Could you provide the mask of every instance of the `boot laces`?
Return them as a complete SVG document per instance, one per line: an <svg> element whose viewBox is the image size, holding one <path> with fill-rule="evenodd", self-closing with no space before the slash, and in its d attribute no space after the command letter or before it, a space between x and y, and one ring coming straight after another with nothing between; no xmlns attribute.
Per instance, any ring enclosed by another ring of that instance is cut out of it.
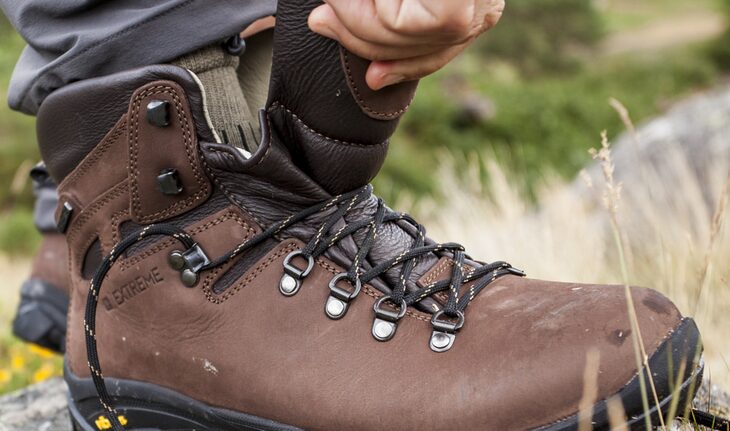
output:
<svg viewBox="0 0 730 431"><path fill-rule="evenodd" d="M374 304L373 336L380 341L390 340L394 335L399 320L404 317L408 308L439 292L448 292L446 304L432 315L433 330L430 342L431 349L437 352L449 350L458 331L465 323L464 310L495 279L510 274L524 277L525 273L505 262L479 263L476 267L465 265L466 255L463 246L453 242L426 244L426 229L407 214L389 211L382 200L378 198L375 212L370 216L350 222L334 231L334 227L358 204L370 199L373 189L369 185L307 208L272 225L215 259L209 259L201 246L184 230L169 224L154 224L126 237L116 245L104 259L90 283L84 322L88 364L101 404L109 413L109 419L115 431L124 431L106 386L99 361L95 329L96 314L101 286L112 265L131 247L147 238L161 236L175 238L186 251L174 251L170 256L170 266L180 271L183 283L190 287L196 285L200 273L228 263L245 252L311 216L328 211L332 212L304 247L287 255L283 264L283 275L278 287L284 296L294 296L313 268L315 259L345 238L365 228L366 232L348 269L334 276L329 284L330 294L325 305L325 313L332 319L343 318L351 301L355 299L363 286L392 268L402 264L395 284L390 294L380 297ZM368 265L366 258L376 241L379 230L384 224L406 222L415 227L416 235L411 248L374 265ZM441 256L449 256L454 260L450 277L407 292L407 283L419 259L431 253ZM727 421L700 411L692 410L693 416L703 422L727 427ZM342 285L346 280L348 287Z"/></svg>

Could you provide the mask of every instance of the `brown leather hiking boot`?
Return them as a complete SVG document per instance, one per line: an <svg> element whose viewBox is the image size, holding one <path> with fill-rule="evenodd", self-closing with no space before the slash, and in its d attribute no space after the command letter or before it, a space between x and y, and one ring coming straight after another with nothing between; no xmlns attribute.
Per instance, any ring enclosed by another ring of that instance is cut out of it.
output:
<svg viewBox="0 0 730 431"><path fill-rule="evenodd" d="M21 339L62 353L65 348L66 318L68 306L68 293L69 289L67 247L64 237L57 232L53 214L58 202L55 183L49 178L47 170L42 163L30 170L36 198L34 213L34 223L42 235L42 242L34 259L30 276L21 287L21 297L12 328L15 335Z"/></svg>
<svg viewBox="0 0 730 431"><path fill-rule="evenodd" d="M439 430L576 429L588 351L598 351L600 360L593 420L597 429L607 429L607 398L622 399L631 425L638 428L659 412L655 404L642 408L640 373L636 364L624 287L569 284L527 279L507 262L483 263L467 256L458 244L434 242L425 236L425 229L408 216L388 209L367 186L385 158L388 139L409 102L416 85L404 84L375 93L363 85L365 62L307 30L306 16L318 1L279 1L270 99L261 115L262 140L249 158L237 148L219 144L206 119L204 95L193 74L173 66L155 66L73 84L49 96L38 117L39 139L49 170L60 183L60 205L56 215L69 243L72 286L65 376L70 389L70 410L77 429L356 430ZM662 412L674 401L682 408L701 376L699 334L692 320L683 318L670 301L650 289L631 289Z"/></svg>

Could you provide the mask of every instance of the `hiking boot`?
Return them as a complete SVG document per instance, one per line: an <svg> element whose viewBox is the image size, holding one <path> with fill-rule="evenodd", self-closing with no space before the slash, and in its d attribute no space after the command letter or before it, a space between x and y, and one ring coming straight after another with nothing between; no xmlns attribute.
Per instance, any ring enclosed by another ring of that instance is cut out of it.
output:
<svg viewBox="0 0 730 431"><path fill-rule="evenodd" d="M65 348L66 318L68 306L68 272L67 249L64 237L57 232L54 217L54 212L58 202L55 183L51 180L45 167L42 163L30 170L36 201L34 211L34 223L42 235L42 242L32 264L31 274L21 287L21 297L12 327L14 335L23 340L62 353Z"/></svg>
<svg viewBox="0 0 730 431"><path fill-rule="evenodd" d="M183 68L160 65L72 84L48 96L38 116L41 149L53 177L60 181L57 217L69 243L72 286L65 377L70 390L70 410L76 429L357 430L441 430L576 429L588 358L597 358L592 417L596 429L608 428L607 399L622 400L630 425L639 428L675 403L681 412L701 379L700 342L696 324L682 316L670 301L652 289L630 288L640 335L631 322L625 287L533 281L505 262L484 263L469 257L458 244L431 241L422 226L405 214L394 212L373 194L369 184L385 159L389 138L416 89L412 82L372 93L363 82L367 63L307 29L306 18L318 1L280 0L269 99L260 115L261 141L249 152L219 142L206 118L205 93L194 76ZM637 368L634 340L642 340L659 402L641 406L647 374Z"/></svg>

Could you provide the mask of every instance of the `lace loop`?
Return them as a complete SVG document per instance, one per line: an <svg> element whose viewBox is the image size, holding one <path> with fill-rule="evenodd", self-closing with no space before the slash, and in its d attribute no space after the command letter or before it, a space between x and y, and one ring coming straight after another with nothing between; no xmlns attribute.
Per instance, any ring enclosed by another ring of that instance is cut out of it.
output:
<svg viewBox="0 0 730 431"><path fill-rule="evenodd" d="M372 334L375 339L379 341L388 341L394 336L397 329L398 323L406 314L407 310L407 304L404 298L399 302L395 302L391 296L387 295L377 300L373 306L375 316L372 327ZM386 301L397 307L397 312L383 307Z"/></svg>
<svg viewBox="0 0 730 431"><path fill-rule="evenodd" d="M279 284L280 292L286 296L292 296L297 293L301 286L301 281L309 275L314 266L314 257L301 250L295 250L286 256L283 263L284 273ZM306 266L302 269L293 264L293 260L298 257L303 258L306 262Z"/></svg>
<svg viewBox="0 0 730 431"><path fill-rule="evenodd" d="M359 277L355 275L354 281L349 272L343 272L334 276L329 283L330 294L325 305L325 311L328 317L336 320L342 318L346 314L349 304L360 292L362 288L362 283ZM347 290L337 285L342 280L349 280L354 287L352 291Z"/></svg>

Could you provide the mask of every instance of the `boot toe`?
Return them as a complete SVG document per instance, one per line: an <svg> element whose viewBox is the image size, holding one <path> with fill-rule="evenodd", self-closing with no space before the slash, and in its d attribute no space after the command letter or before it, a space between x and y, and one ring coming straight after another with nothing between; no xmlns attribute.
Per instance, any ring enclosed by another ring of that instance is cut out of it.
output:
<svg viewBox="0 0 730 431"><path fill-rule="evenodd" d="M657 396L666 410L677 385L696 381L701 374L701 367L697 364L701 350L698 330L692 320L683 317L671 301L652 289L634 287L630 288L639 333L635 333L625 287L613 285L588 285L550 282L513 277L505 277L495 282L483 299L478 300L466 321L483 318L491 333L497 334L490 347L500 349L506 361L499 373L505 375L500 403L508 412L511 406L520 406L504 417L521 418L503 425L511 429L574 429L577 425L578 406L583 397L584 377L590 351L598 358L597 393L593 419L596 424L608 424L606 400L615 396L622 398L629 422L643 420L644 409L641 395L635 343L640 338L648 357ZM690 398L695 388L684 387L681 399ZM469 322L463 332L470 331ZM650 410L657 410L652 401Z"/></svg>

